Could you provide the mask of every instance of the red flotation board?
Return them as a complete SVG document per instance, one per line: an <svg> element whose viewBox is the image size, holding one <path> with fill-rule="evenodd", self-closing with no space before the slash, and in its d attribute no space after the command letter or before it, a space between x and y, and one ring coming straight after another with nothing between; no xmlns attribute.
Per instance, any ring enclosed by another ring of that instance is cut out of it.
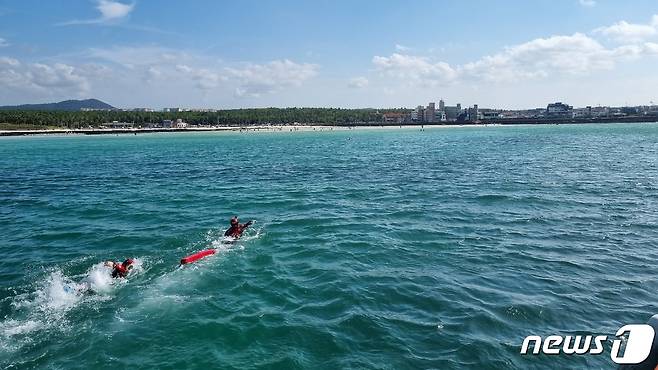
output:
<svg viewBox="0 0 658 370"><path fill-rule="evenodd" d="M208 249L193 254L188 256L181 259L180 264L186 264L194 262L207 256L212 255L216 253L216 249Z"/></svg>

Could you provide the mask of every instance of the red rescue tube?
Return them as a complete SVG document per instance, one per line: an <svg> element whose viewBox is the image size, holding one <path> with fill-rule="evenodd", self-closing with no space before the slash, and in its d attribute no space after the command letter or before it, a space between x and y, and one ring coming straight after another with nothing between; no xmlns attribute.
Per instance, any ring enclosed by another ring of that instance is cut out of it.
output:
<svg viewBox="0 0 658 370"><path fill-rule="evenodd" d="M180 264L186 264L194 262L205 257L216 253L216 249L207 249L188 256L184 258L181 259Z"/></svg>

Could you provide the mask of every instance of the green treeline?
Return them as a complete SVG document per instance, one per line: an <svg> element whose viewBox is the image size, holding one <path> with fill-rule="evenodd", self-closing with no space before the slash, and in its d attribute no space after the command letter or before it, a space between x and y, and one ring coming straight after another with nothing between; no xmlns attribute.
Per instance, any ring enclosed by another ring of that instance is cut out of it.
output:
<svg viewBox="0 0 658 370"><path fill-rule="evenodd" d="M307 123L335 125L341 125L365 122L382 122L382 116L379 110L371 109L308 108L307 108L262 108L258 109L244 109L222 110L215 112L141 112L119 111L0 111L0 123L19 125L50 126L73 128L96 127L104 123L115 121L122 122L131 122L137 125L146 125L150 123L160 123L164 120L173 120L180 119L194 125L242 125ZM402 111L397 109L385 111Z"/></svg>

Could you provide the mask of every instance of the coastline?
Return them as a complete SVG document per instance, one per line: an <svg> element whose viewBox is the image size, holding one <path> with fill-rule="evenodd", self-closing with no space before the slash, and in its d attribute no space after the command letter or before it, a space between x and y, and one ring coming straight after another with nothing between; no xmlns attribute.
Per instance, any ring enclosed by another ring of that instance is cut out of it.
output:
<svg viewBox="0 0 658 370"><path fill-rule="evenodd" d="M144 128L122 129L56 129L34 130L0 130L0 136L22 136L45 135L107 135L126 134L169 133L194 132L267 132L334 131L364 130L375 129L413 129L470 127L501 126L496 124L444 124L438 125L434 124L414 125L405 124L401 125L364 125L344 126L314 125L278 125L231 126L203 127L173 128Z"/></svg>
<svg viewBox="0 0 658 370"><path fill-rule="evenodd" d="M86 136L101 135L132 135L154 133L180 133L203 132L282 132L335 131L393 129L416 129L421 130L428 129L482 127L522 126L533 125L543 126L548 125L577 125L600 124L653 123L658 123L658 119L648 121L605 121L583 122L505 122L481 122L477 123L467 122L459 124L454 123L448 124L391 124L329 125L308 124L286 125L223 126L176 128L154 128L102 129L98 128L88 129L47 129L25 130L0 130L0 137L21 136L57 135L82 135Z"/></svg>

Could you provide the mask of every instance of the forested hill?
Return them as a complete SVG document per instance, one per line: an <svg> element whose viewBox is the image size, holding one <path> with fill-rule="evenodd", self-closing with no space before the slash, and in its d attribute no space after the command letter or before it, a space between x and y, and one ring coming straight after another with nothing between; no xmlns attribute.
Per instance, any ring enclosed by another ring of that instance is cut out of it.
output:
<svg viewBox="0 0 658 370"><path fill-rule="evenodd" d="M67 100L55 103L33 104L27 104L11 106L0 106L0 110L9 110L32 111L80 111L86 109L109 110L115 110L116 108L102 101L95 99L87 99L85 100Z"/></svg>

